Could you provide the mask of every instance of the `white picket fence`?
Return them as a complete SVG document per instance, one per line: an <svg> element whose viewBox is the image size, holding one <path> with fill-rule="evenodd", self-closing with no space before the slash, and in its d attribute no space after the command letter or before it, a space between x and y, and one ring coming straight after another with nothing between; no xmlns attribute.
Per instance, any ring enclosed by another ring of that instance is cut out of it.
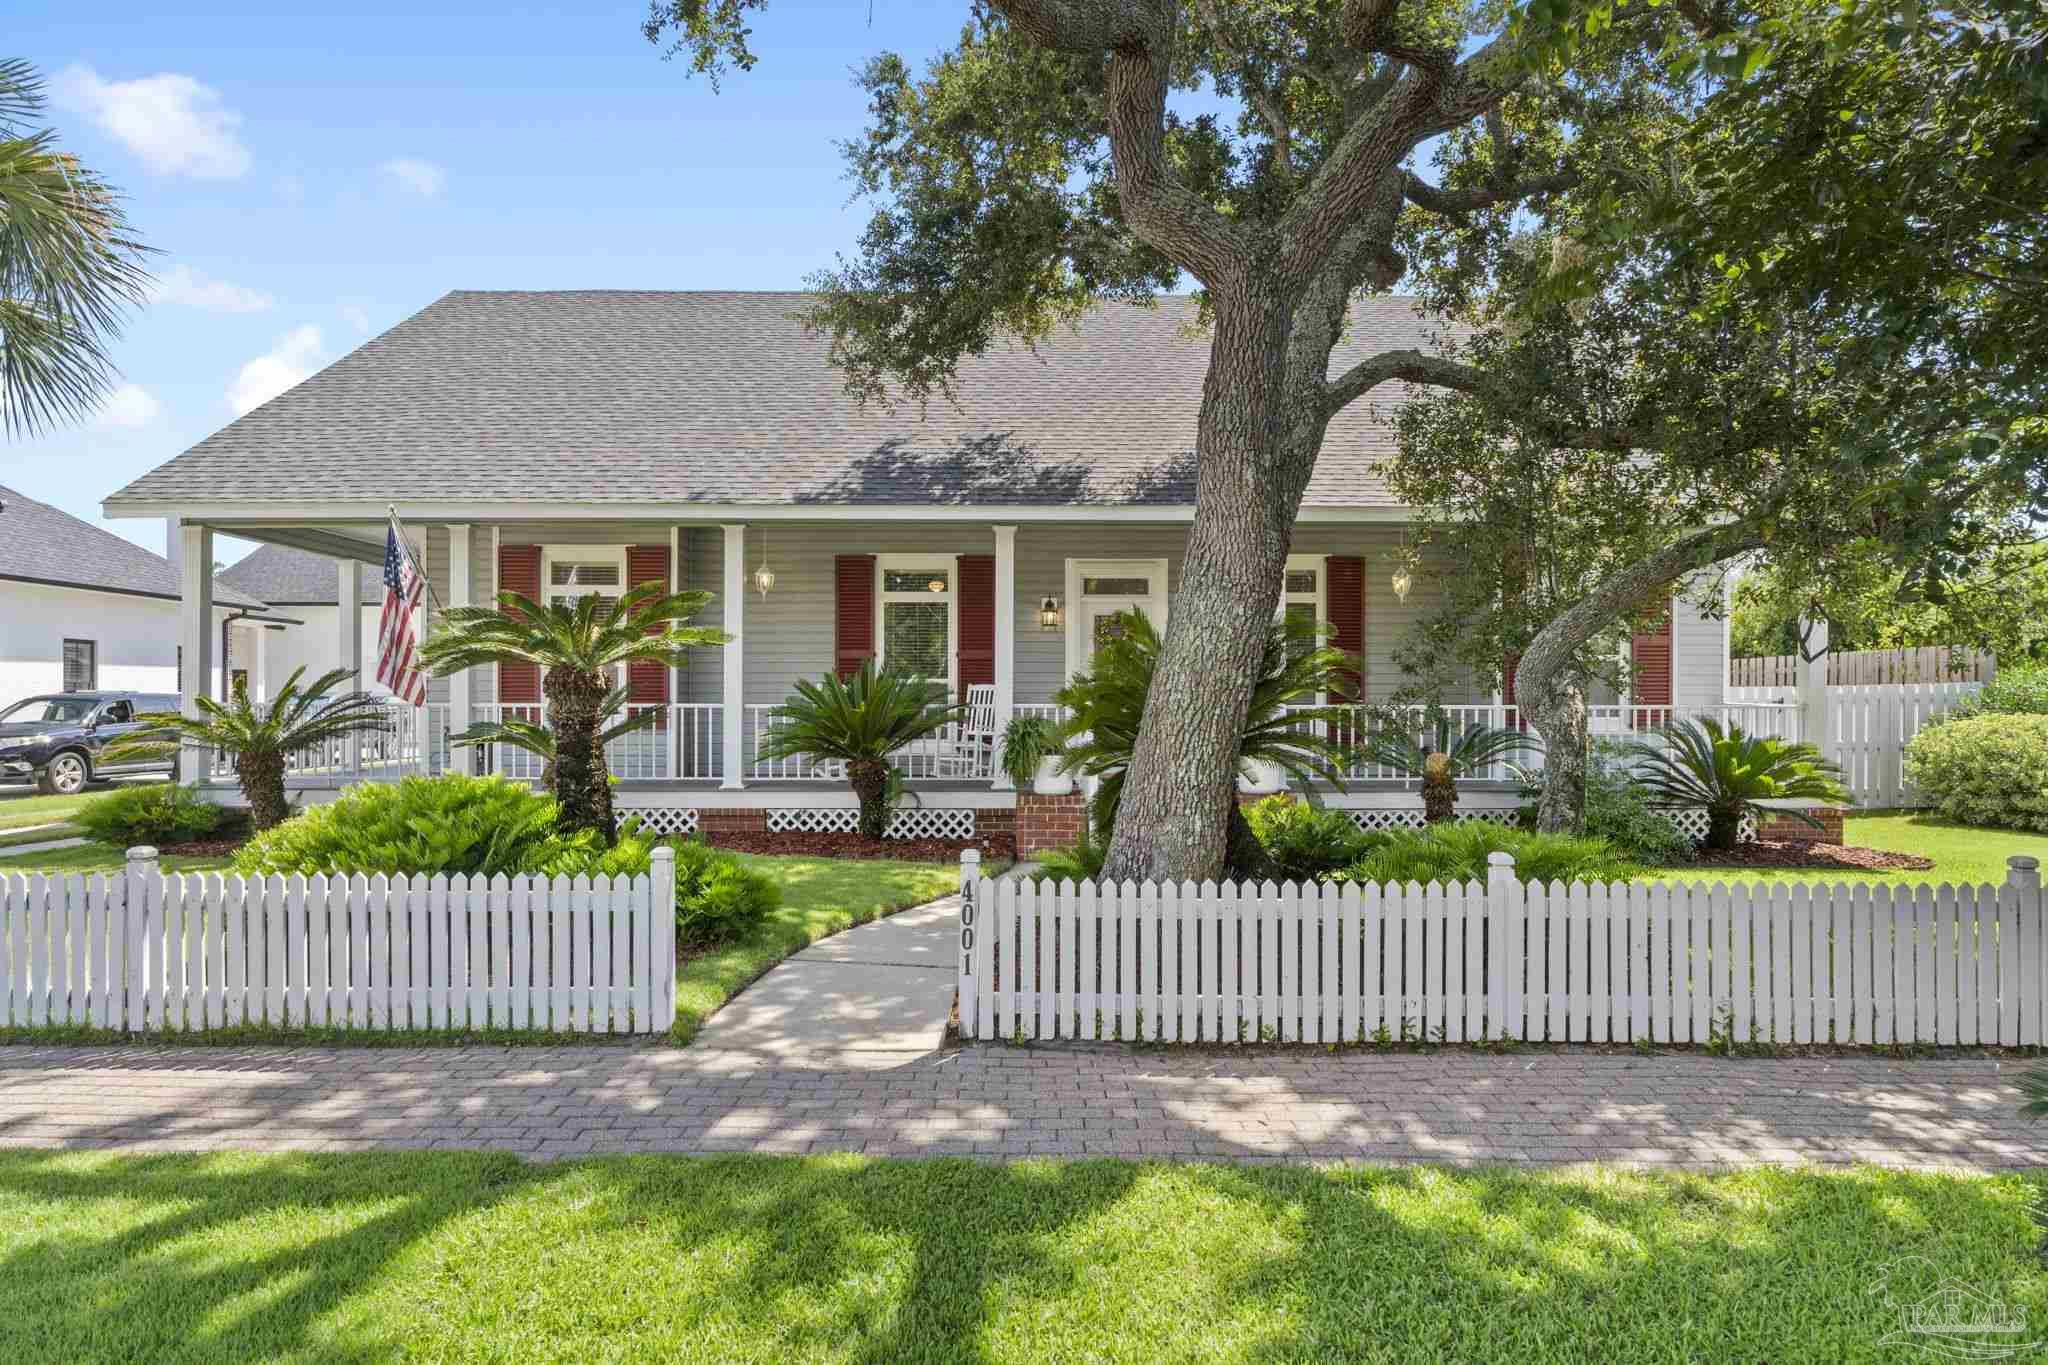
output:
<svg viewBox="0 0 2048 1365"><path fill-rule="evenodd" d="M664 1031L674 1022L674 853L661 846L649 874L632 878L272 876L161 873L153 848L132 849L124 872L91 876L23 874L0 877L0 1026L86 1025L139 1033L244 1025L455 1030L508 1029L615 1033Z"/></svg>
<svg viewBox="0 0 2048 1365"><path fill-rule="evenodd" d="M2048 1042L2048 927L2037 860L2014 856L2004 885L1711 886L1667 884L1522 884L1508 855L1495 853L1488 883L1437 885L1046 884L982 878L972 851L963 855L958 1009L963 1036L981 1039L1107 1039L1212 1043L1426 1041L1745 1043L2032 1045Z"/></svg>

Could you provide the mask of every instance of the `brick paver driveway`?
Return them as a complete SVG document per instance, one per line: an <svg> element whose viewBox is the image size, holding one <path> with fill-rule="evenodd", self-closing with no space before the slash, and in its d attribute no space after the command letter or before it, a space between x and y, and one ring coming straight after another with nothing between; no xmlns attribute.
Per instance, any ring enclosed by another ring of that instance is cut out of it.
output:
<svg viewBox="0 0 2048 1365"><path fill-rule="evenodd" d="M1535 1051L1510 1054L1171 1053L1106 1046L1017 1048L988 1044L876 1071L798 1070L733 1053L634 1046L437 1050L343 1050L0 1047L0 1145L194 1149L494 1148L542 1156L630 1151L853 1151L879 1154L1090 1155L1208 1159L1568 1163L1585 1159L1687 1166L1813 1161L1988 1169L2048 1163L2048 1128L2018 1120L2011 1064L1988 1058L1744 1060Z"/></svg>

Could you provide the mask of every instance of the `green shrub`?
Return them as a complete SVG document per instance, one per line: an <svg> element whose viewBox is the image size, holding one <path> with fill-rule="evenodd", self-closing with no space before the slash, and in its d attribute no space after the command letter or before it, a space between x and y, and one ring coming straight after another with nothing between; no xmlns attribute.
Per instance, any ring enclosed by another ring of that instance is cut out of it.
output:
<svg viewBox="0 0 2048 1365"><path fill-rule="evenodd" d="M1941 813L1969 824L2048 831L2048 715L1986 714L1954 719L1919 732L1907 746L1904 759L1905 776Z"/></svg>
<svg viewBox="0 0 2048 1365"><path fill-rule="evenodd" d="M2048 666L2024 665L2002 670L1950 714L1955 718L1994 714L2048 715Z"/></svg>
<svg viewBox="0 0 2048 1365"><path fill-rule="evenodd" d="M1422 829L1395 830L1379 837L1378 846L1337 874L1338 879L1363 883L1485 881L1491 853L1502 850L1516 857L1516 875L1524 881L1610 881L1626 879L1636 871L1604 838L1536 833L1480 819L1438 824Z"/></svg>
<svg viewBox="0 0 2048 1365"><path fill-rule="evenodd" d="M1245 810L1246 822L1265 851L1275 877L1296 882L1318 879L1357 860L1368 851L1371 841L1345 811L1313 806L1282 794L1257 802Z"/></svg>
<svg viewBox="0 0 2048 1365"><path fill-rule="evenodd" d="M366 783L344 790L333 802L308 809L252 839L235 855L234 870L248 874L460 874L489 876L541 870L574 850L601 851L593 831L568 836L557 832L555 800L502 777L445 776L407 778L396 784Z"/></svg>
<svg viewBox="0 0 2048 1365"><path fill-rule="evenodd" d="M1094 841L1084 821L1080 844L1072 848L1046 852L1037 855L1038 869L1030 878L1042 884L1064 881L1080 882L1100 879L1107 852L1107 843Z"/></svg>
<svg viewBox="0 0 2048 1365"><path fill-rule="evenodd" d="M675 842L675 910L679 943L697 946L717 945L742 937L781 904L781 886L771 877L746 865L742 859L697 840ZM643 832L631 817L621 827L618 841L611 849L579 848L568 849L535 870L551 875L632 876L648 874L658 839Z"/></svg>
<svg viewBox="0 0 2048 1365"><path fill-rule="evenodd" d="M220 829L225 811L198 798L190 789L170 783L124 787L88 801L71 819L90 839L124 848L137 845L173 845L206 838Z"/></svg>

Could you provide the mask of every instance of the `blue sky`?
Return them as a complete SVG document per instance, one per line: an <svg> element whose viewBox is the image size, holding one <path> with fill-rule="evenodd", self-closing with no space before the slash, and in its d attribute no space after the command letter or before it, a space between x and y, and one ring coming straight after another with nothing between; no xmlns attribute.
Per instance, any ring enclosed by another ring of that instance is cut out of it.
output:
<svg viewBox="0 0 2048 1365"><path fill-rule="evenodd" d="M643 40L639 1L539 9L357 6L324 14L296 6L139 7L12 2L7 51L35 62L52 81L52 120L66 146L129 194L132 220L154 247L164 294L136 319L116 350L125 387L95 422L0 447L0 481L96 522L100 498L233 419L237 411L340 356L453 288L790 288L852 246L868 210L849 203L835 143L863 127L865 111L850 68L885 47L920 61L952 41L967 11L961 0L875 0L871 27L866 4L776 0L754 23L760 65L714 91ZM161 553L161 523L101 522Z"/></svg>

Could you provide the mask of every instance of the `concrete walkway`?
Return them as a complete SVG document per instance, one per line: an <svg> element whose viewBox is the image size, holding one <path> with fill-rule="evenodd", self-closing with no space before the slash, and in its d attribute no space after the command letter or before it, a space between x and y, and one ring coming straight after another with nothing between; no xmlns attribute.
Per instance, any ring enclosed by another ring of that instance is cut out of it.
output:
<svg viewBox="0 0 2048 1365"><path fill-rule="evenodd" d="M792 1068L725 1051L640 1046L383 1050L0 1046L0 1146L121 1148L133 1150L483 1148L547 1157L603 1152L858 1152L878 1155L1113 1156L1215 1161L1334 1161L1559 1164L1593 1161L1660 1167L1863 1162L1926 1169L1997 1170L2048 1164L2048 1128L2018 1118L2017 1065L1985 1057L1748 1060L1541 1050L1507 1054L1223 1050L1188 1052L1101 1045L1015 1047L988 1043L874 1069Z"/></svg>
<svg viewBox="0 0 2048 1365"><path fill-rule="evenodd" d="M780 963L711 1016L691 1048L776 1066L828 1070L892 1068L935 1052L942 1042L955 991L959 899L954 895L861 925L826 939Z"/></svg>

